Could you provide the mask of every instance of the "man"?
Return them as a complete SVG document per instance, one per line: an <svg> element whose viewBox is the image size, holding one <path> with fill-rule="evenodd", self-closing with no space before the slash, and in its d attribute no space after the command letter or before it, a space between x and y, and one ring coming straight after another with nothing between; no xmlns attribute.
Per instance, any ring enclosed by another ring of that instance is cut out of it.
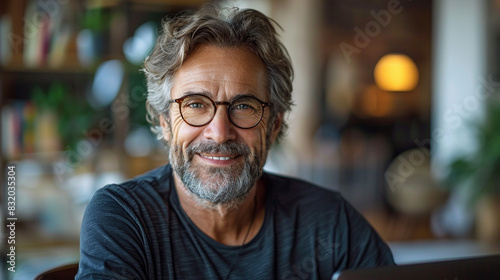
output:
<svg viewBox="0 0 500 280"><path fill-rule="evenodd" d="M392 254L386 245L366 222L338 193L325 190L302 181L269 174L262 171L270 146L281 137L286 127L284 114L290 110L293 72L287 51L278 39L272 20L255 10L219 9L213 6L204 6L199 12L179 16L164 23L163 31L144 65L148 86L148 114L154 130L168 147L170 164L119 185L109 185L96 192L86 211L82 225L80 269L76 279L330 279L333 273L340 270L393 264Z"/></svg>

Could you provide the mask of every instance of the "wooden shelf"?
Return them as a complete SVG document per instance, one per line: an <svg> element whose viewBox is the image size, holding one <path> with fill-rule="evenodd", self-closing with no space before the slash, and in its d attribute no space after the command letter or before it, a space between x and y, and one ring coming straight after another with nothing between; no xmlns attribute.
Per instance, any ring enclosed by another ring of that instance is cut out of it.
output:
<svg viewBox="0 0 500 280"><path fill-rule="evenodd" d="M137 4L161 5L177 6L180 7L194 6L198 7L206 3L208 3L212 1L202 0L129 0L129 2Z"/></svg>
<svg viewBox="0 0 500 280"><path fill-rule="evenodd" d="M190 7L198 7L206 3L213 2L206 0L108 0L104 1L100 0L86 0L85 3L85 7L90 9L95 8L111 8L119 6L125 4L130 4L142 7L145 11L150 7L154 6L159 7L157 6L167 7L165 6L185 8Z"/></svg>
<svg viewBox="0 0 500 280"><path fill-rule="evenodd" d="M19 74L24 74L22 73L31 74L86 74L90 75L94 73L96 69L89 69L74 65L64 65L55 67L47 66L33 67L33 68L22 65L7 65L1 69L2 72L8 74L8 73Z"/></svg>

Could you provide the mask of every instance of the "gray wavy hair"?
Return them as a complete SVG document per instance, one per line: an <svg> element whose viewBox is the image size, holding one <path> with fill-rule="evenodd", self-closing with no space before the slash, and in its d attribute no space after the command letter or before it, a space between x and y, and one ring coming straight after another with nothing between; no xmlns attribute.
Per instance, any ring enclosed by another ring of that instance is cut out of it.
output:
<svg viewBox="0 0 500 280"><path fill-rule="evenodd" d="M196 46L206 44L222 47L245 47L262 59L268 73L269 100L271 104L270 127L279 114L289 112L293 104L291 96L292 89L293 71L289 54L279 39L274 25L281 28L277 23L260 12L251 9L225 8L221 9L213 5L204 5L198 12L189 11L163 21L162 26L163 30L156 43L151 53L146 59L142 70L147 78L147 119L151 126L151 130L157 135L158 139L164 139L163 130L159 124L159 117L167 114L170 106L171 91L173 84L173 76ZM281 139L288 126L284 119L277 140Z"/></svg>

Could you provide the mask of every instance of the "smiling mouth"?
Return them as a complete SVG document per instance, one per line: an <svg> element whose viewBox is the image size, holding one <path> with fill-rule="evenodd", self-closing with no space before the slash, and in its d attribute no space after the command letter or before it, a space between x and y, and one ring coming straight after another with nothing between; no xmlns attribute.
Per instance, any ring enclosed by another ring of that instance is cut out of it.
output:
<svg viewBox="0 0 500 280"><path fill-rule="evenodd" d="M234 159L239 156L229 157L231 156L209 156L201 154L199 154L201 157L212 160L216 160L223 161L227 160Z"/></svg>

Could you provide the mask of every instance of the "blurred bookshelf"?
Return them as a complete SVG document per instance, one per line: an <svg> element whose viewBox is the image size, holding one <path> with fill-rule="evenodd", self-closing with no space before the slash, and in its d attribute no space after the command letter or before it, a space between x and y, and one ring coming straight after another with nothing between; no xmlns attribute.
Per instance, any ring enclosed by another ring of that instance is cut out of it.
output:
<svg viewBox="0 0 500 280"><path fill-rule="evenodd" d="M79 227L86 204L96 189L108 183L124 180L166 163L166 157L161 146L148 129L145 119L145 80L140 71L141 63L156 38L163 17L188 9L195 9L209 1L151 0L145 1L123 0L96 1L90 0L49 1L37 0L6 0L0 6L0 170L0 179L4 183L6 165L15 164L17 171L17 224L19 264L25 263L24 271L30 273L37 265L32 258L43 255L44 250L51 250L55 260L59 251L71 257L67 260L78 259ZM6 191L2 186L0 197L2 207L0 214L3 222ZM43 262L41 256L38 263L40 270L56 263ZM17 277L33 277L20 273ZM5 256L2 245L2 262ZM2 244L6 243L2 234Z"/></svg>

